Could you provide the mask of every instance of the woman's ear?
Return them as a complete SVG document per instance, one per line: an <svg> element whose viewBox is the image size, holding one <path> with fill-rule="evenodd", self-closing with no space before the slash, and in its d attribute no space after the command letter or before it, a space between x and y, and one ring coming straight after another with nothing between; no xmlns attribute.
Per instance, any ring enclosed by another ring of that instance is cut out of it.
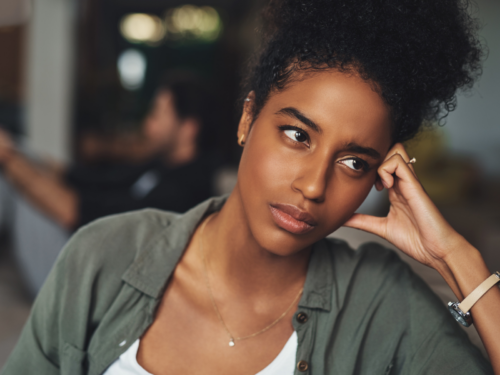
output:
<svg viewBox="0 0 500 375"><path fill-rule="evenodd" d="M238 142L242 146L243 146L248 136L253 119L254 108L255 102L255 94L252 90L247 96L244 101L243 109L238 128L237 136Z"/></svg>

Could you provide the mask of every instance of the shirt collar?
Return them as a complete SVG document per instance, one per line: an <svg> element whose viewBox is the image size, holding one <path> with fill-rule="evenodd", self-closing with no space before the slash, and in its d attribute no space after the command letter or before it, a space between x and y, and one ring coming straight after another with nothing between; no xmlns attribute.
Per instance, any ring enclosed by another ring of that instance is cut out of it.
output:
<svg viewBox="0 0 500 375"><path fill-rule="evenodd" d="M160 299L169 278L172 274L199 222L206 216L221 209L228 196L223 196L210 199L198 205L184 214L174 217L166 228L146 245L144 249L140 250L137 258L123 275L122 279L133 287L154 298ZM316 308L330 312L333 296L336 291L333 287L334 272L332 255L324 239L314 245L309 264L303 294L298 306L309 308Z"/></svg>
<svg viewBox="0 0 500 375"><path fill-rule="evenodd" d="M122 277L123 280L142 292L154 298L161 298L169 277L171 276L185 249L185 248L198 224L205 216L213 212L220 210L228 196L209 199L183 214L173 217L167 227L146 245L144 249L140 249L137 258L128 269Z"/></svg>

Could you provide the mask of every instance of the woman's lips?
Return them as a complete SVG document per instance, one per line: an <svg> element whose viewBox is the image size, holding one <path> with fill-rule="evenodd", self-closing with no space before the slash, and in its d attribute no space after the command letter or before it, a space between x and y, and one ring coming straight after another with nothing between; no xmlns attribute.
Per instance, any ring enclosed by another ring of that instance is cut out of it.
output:
<svg viewBox="0 0 500 375"><path fill-rule="evenodd" d="M287 231L294 234L304 234L310 232L317 224L312 216L307 212L301 210L295 206L286 204L271 204L270 209L273 219L278 226Z"/></svg>

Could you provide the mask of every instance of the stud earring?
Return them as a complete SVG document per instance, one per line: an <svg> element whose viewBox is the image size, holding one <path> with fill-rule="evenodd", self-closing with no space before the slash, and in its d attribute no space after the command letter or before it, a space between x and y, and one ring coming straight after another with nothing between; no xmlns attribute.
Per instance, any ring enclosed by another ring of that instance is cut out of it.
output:
<svg viewBox="0 0 500 375"><path fill-rule="evenodd" d="M245 144L244 139L245 139L245 135L243 134L239 137L238 142L238 143L241 147L242 146Z"/></svg>

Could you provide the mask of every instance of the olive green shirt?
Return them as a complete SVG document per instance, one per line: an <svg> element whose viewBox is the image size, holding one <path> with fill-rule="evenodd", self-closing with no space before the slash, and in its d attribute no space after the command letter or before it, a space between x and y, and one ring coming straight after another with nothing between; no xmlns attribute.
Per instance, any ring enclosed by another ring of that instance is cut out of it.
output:
<svg viewBox="0 0 500 375"><path fill-rule="evenodd" d="M226 198L213 198L182 215L151 209L104 218L85 227L75 234L62 252L38 297L18 343L2 372L2 375L101 374L150 326L169 279L197 225L204 216L221 208ZM441 302L418 276L393 252L373 243L367 243L354 252L345 242L333 239L324 239L314 245L310 260L303 294L292 322L298 336L295 374L365 374L369 375L410 374L451 374L456 375L493 374L490 364L472 344Z"/></svg>

